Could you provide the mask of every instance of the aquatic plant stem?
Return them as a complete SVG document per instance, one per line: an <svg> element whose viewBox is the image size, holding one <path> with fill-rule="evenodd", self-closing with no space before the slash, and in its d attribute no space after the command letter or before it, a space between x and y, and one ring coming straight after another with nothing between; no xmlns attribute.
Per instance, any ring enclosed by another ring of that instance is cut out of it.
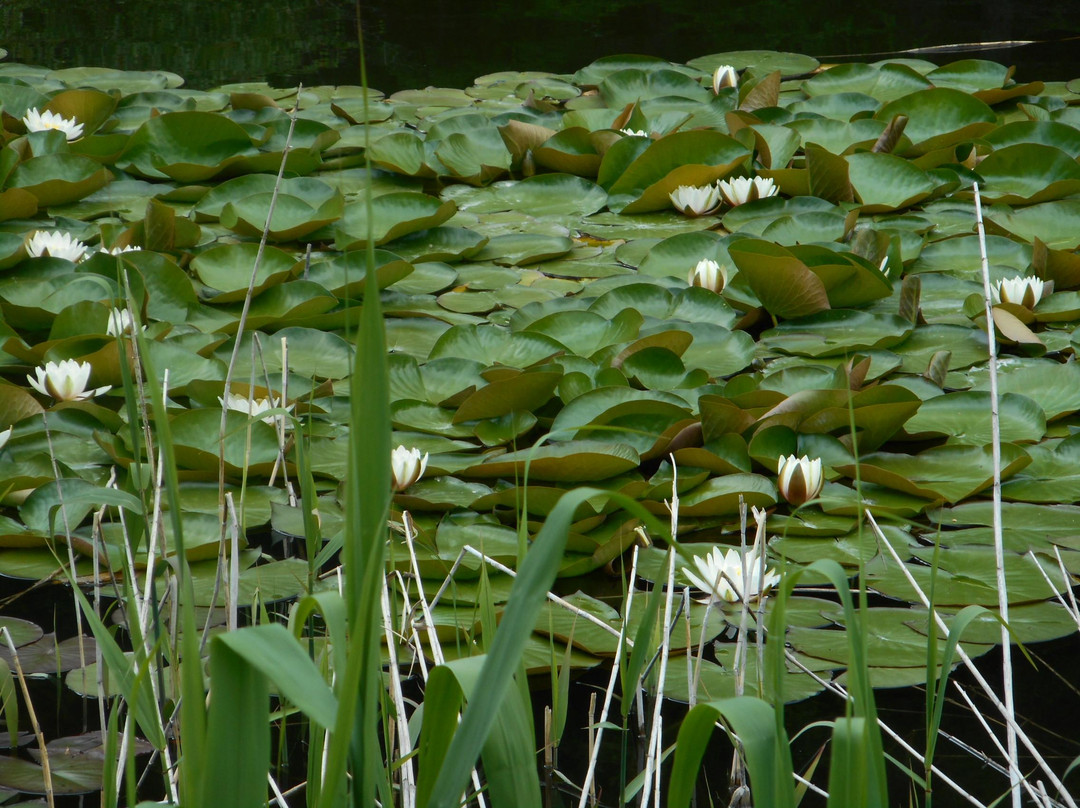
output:
<svg viewBox="0 0 1080 808"><path fill-rule="evenodd" d="M1070 808L1079 808L1072 796L1027 735L1010 714L1006 707L964 649L959 643L956 647L956 653L1008 725L1014 729L1018 740L1027 749ZM866 510L867 519L880 543L892 556L906 580L916 593L924 606L929 608L929 599L905 565L897 552L887 540L870 511ZM943 633L948 633L948 626L943 618L935 610L933 614L937 625Z"/></svg>
<svg viewBox="0 0 1080 808"><path fill-rule="evenodd" d="M390 606L388 582L384 576L381 603L387 647L391 699L394 706L398 726L402 729L397 733L400 758L403 762L400 768L401 786L401 808L415 808L416 798L416 786L413 766L411 741L408 729L408 720L401 685L397 654L397 637L394 631Z"/></svg>
<svg viewBox="0 0 1080 808"><path fill-rule="evenodd" d="M662 736L662 710L668 663L670 656L670 636L672 628L672 611L674 598L675 552L674 546L669 546L667 553L666 584L663 623L664 631L661 639L660 660L653 702L653 713L647 751L644 790L641 801L642 808L648 808L654 791L653 779L655 775L655 793L657 806L661 804L660 779ZM670 514L670 536L678 536L679 499L677 486L678 470L673 456L669 455L672 466L672 495L668 505Z"/></svg>
<svg viewBox="0 0 1080 808"><path fill-rule="evenodd" d="M1015 719L1011 641L1007 626L1008 620L1008 594L1004 563L1001 504L1001 458L999 402L997 371L997 348L985 231L978 183L974 183L973 188L977 228L980 251L989 357L988 361L991 407L993 480L992 497L993 527L999 613L1002 620L1001 632L1004 703L1010 720L1007 726L1007 743L1013 808L1020 808L1021 800L1019 785L1022 776L1020 772L1016 734L1014 729Z"/></svg>
<svg viewBox="0 0 1080 808"><path fill-rule="evenodd" d="M592 789L600 747L615 687L618 679L624 645L630 645L627 635L627 624L633 603L635 589L639 546L635 544L632 550L630 574L625 606L625 616L622 628L619 632L612 666L592 749L585 779L582 785L582 791L577 808L585 808L587 798Z"/></svg>
<svg viewBox="0 0 1080 808"><path fill-rule="evenodd" d="M2 626L0 630L10 653L26 706L28 716L38 744L41 755L41 763L47 804L50 808L54 808L54 792L48 753L45 740L32 703L29 691L19 657L7 626Z"/></svg>

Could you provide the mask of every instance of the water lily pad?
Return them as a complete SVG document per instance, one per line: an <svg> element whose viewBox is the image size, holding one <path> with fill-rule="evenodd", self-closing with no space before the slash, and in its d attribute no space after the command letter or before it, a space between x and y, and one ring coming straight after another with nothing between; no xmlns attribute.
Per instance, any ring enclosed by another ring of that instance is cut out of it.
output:
<svg viewBox="0 0 1080 808"><path fill-rule="evenodd" d="M1007 232L1027 241L1033 241L1037 238L1053 248L1070 250L1080 246L1080 236L1077 229L1080 224L1080 200L1065 199L1056 201L1050 201L1015 210L1003 205L992 206L986 213L987 219ZM1014 260L1007 265L1022 269L1028 265L1020 260Z"/></svg>
<svg viewBox="0 0 1080 808"><path fill-rule="evenodd" d="M907 116L908 120L904 133L915 144L910 151L915 154L919 154L979 136L991 130L997 120L993 111L983 102L962 91L943 87L937 87L914 92L885 104L875 115L876 119L888 121L899 115Z"/></svg>
<svg viewBox="0 0 1080 808"><path fill-rule="evenodd" d="M911 434L949 435L951 443L983 446L991 441L990 394L986 392L956 392L923 401L918 413L905 424L905 430ZM1041 407L1028 396L1010 392L1000 395L998 406L1002 442L1034 442L1040 440L1046 432L1046 417Z"/></svg>
<svg viewBox="0 0 1080 808"><path fill-rule="evenodd" d="M486 244L488 238L472 230L463 227L441 226L415 232L396 239L388 245L388 249L399 255L404 259L413 263L432 262L456 262L472 257Z"/></svg>
<svg viewBox="0 0 1080 808"><path fill-rule="evenodd" d="M850 181L856 194L863 205L863 212L872 213L903 209L912 206L930 195L936 184L928 175L909 161L893 155L862 152L847 156Z"/></svg>
<svg viewBox="0 0 1080 808"><path fill-rule="evenodd" d="M1015 205L1032 204L1056 199L1076 193L1080 188L1080 166L1072 156L1053 146L1030 143L1019 143L994 150L977 167L986 184L982 190L985 200Z"/></svg>
<svg viewBox="0 0 1080 808"><path fill-rule="evenodd" d="M131 136L128 145L118 163L124 170L149 178L160 179L170 178L189 183L204 181L220 175L232 165L258 153L250 136L240 125L219 114L199 111L179 111L166 113L148 120Z"/></svg>
<svg viewBox="0 0 1080 808"><path fill-rule="evenodd" d="M688 62L689 66L711 73L721 65L732 65L737 71L749 68L759 73L770 73L776 70L789 77L813 72L819 65L818 60L802 54L764 50L738 50L698 57Z"/></svg>
<svg viewBox="0 0 1080 808"><path fill-rule="evenodd" d="M345 210L343 197L327 187L330 194L324 202L316 207L302 198L285 193L279 194L275 199L272 193L254 194L224 205L220 215L221 224L241 235L250 236L260 236L266 226L272 200L274 202L273 215L269 222L268 237L275 241L290 241L298 239L340 218Z"/></svg>
<svg viewBox="0 0 1080 808"><path fill-rule="evenodd" d="M600 83L598 88L601 96L609 107L619 109L651 98L674 97L695 101L704 101L710 98L711 92L691 77L680 71L668 69L652 70L644 70L637 68L625 68L608 74Z"/></svg>
<svg viewBox="0 0 1080 808"><path fill-rule="evenodd" d="M502 266L524 266L543 262L566 255L573 247L573 242L567 237L519 233L495 236L473 257L478 261L492 261Z"/></svg>
<svg viewBox="0 0 1080 808"><path fill-rule="evenodd" d="M559 343L541 334L524 332L516 335L492 325L454 326L441 336L431 350L430 358L447 357L456 357L475 360L486 364L498 363L513 367L524 368L556 354L563 349Z"/></svg>
<svg viewBox="0 0 1080 808"><path fill-rule="evenodd" d="M211 300L222 303L244 300L260 246L253 243L238 244L225 244L214 247L199 255L192 261L192 268L203 283L213 291ZM254 294L258 294L273 285L279 284L299 273L303 266L293 256L277 248L267 247L263 251L255 278Z"/></svg>
<svg viewBox="0 0 1080 808"><path fill-rule="evenodd" d="M1014 393L1021 394L1033 400L1041 406L1049 421L1080 410L1080 368L1072 363L1065 364L1041 362L1033 360L1015 359L998 363L998 393ZM989 390L988 369L980 367L969 370L968 375L977 390Z"/></svg>
<svg viewBox="0 0 1080 808"><path fill-rule="evenodd" d="M909 94L928 89L934 86L927 78L906 65L891 63L876 65L853 63L837 65L815 75L801 84L803 91L812 97L842 93L862 93L872 97L880 103L888 103Z"/></svg>
<svg viewBox="0 0 1080 808"><path fill-rule="evenodd" d="M484 479L494 477L517 479L525 478L544 481L578 482L607 479L635 468L639 462L638 454L629 447L621 444L592 441L570 441L548 444L537 448L521 450L496 456L480 464L470 466L461 472L464 477Z"/></svg>
<svg viewBox="0 0 1080 808"><path fill-rule="evenodd" d="M998 601L997 574L993 548L943 550L938 557L939 566L934 582L935 601L938 606L962 606L973 604L996 607ZM1046 600L1064 590L1055 562L1039 559L1035 556L1005 553L1005 572L1010 604ZM918 596L894 560L886 562L873 562L869 565L867 585L884 595L916 603ZM924 592L929 591L933 569L923 564L905 563L908 572Z"/></svg>
<svg viewBox="0 0 1080 808"><path fill-rule="evenodd" d="M367 204L354 204L349 206L336 228L335 244L339 250L355 250L365 246L369 228L374 242L379 245L412 233L437 227L451 217L457 209L453 202L441 202L436 198L419 193L402 192L381 195L371 200L372 218L369 225L367 214Z"/></svg>
<svg viewBox="0 0 1080 808"><path fill-rule="evenodd" d="M717 131L675 132L654 142L608 181L604 181L605 167L614 150L609 150L601 169L600 185L606 185L609 195L609 206L613 211L631 214L660 210L670 206L669 193L681 185L705 185L727 176L737 164L748 156L749 150L737 141Z"/></svg>
<svg viewBox="0 0 1080 808"><path fill-rule="evenodd" d="M929 449L915 456L890 453L869 454L860 459L859 473L862 480L909 494L930 499L942 498L950 502L959 502L988 488L993 482L993 466L990 446L943 446ZM1001 444L1002 477L1006 478L1018 472L1030 463L1030 457L1020 448L1011 444ZM855 478L856 467L852 465L836 466L836 471Z"/></svg>
<svg viewBox="0 0 1080 808"><path fill-rule="evenodd" d="M1073 436L1053 447L1044 445L1030 446L1026 450L1031 459L1030 465L1017 475L1002 484L1002 498L1027 502L1045 502L1049 503L1080 500L1080 465L1080 442Z"/></svg>
<svg viewBox="0 0 1080 808"><path fill-rule="evenodd" d="M912 324L896 315L874 315L867 312L845 309L840 309L787 321L763 333L762 337L771 347L798 355L820 357L846 354L858 350L891 348L904 342L913 331Z"/></svg>
<svg viewBox="0 0 1080 808"><path fill-rule="evenodd" d="M7 184L30 194L36 199L39 207L69 204L88 196L106 185L112 178L112 174L92 159L79 155L60 153L34 157L19 164L8 177Z"/></svg>

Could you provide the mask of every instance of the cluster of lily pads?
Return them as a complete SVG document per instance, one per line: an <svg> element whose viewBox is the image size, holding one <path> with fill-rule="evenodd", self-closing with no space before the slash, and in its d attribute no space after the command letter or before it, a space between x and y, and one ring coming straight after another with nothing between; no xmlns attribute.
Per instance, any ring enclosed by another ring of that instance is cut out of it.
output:
<svg viewBox="0 0 1080 808"><path fill-rule="evenodd" d="M641 55L602 58L571 75L502 71L462 89L432 87L386 94L357 87L274 88L253 82L192 91L175 74L86 68L58 70L0 62L0 427L13 426L1 464L0 574L42 579L56 571L58 488L82 504L65 506L80 575L116 560L129 536L111 524L93 537L90 491L127 484L138 457L120 395L131 333L140 327L155 367L168 370L169 409L190 559L213 574L219 539L218 426L227 407L224 467L247 529L302 535L303 517L288 496L297 439L308 443L324 538L341 532L352 343L370 237L386 320L394 426L396 507L413 515L424 584L437 589L467 543L511 567L517 560L519 522L534 533L564 490L584 482L630 495L660 515L677 487L680 536L717 571L737 540L740 505L769 509L770 555L776 570L826 556L865 574L869 587L904 604L919 598L858 519L867 506L917 582L928 585L937 541L936 600L946 608L997 603L988 488L992 479L984 290L973 200L977 183L984 205L995 325L1003 356L999 381L1009 594L1019 638L1044 640L1076 629L1056 602L1080 569L1080 448L1080 368L1074 361L1080 310L1080 83L1021 82L997 63L969 59L941 66L913 58L828 66L798 54L750 51L705 56L682 65ZM880 685L922 681L927 614L908 607L873 610L870 658ZM609 568L636 539L635 523L613 504L582 505L561 570L566 578ZM791 644L815 671L843 669L846 651L836 609L825 600L793 600ZM257 566L258 551L243 550L243 585L267 598L297 594L306 584L306 565L294 558ZM594 664L615 649L605 632L564 627L556 611L542 615L534 660L550 661L546 634L573 638L576 665ZM683 644L723 629L724 610L696 603ZM680 572L678 581L739 599L728 573ZM480 562L469 556L456 569L458 604L475 597ZM448 604L434 610L448 630L474 639L475 627ZM617 627L620 610L582 594L575 604ZM265 224L267 232L243 334L238 327ZM659 581L664 551L643 551L640 574ZM240 340L234 398L225 399L226 366ZM701 686L715 695L724 671L715 665ZM795 673L791 699L818 687ZM505 597L507 578L494 575L491 591ZM775 581L766 575L746 591L764 591ZM996 641L988 622L981 648Z"/></svg>

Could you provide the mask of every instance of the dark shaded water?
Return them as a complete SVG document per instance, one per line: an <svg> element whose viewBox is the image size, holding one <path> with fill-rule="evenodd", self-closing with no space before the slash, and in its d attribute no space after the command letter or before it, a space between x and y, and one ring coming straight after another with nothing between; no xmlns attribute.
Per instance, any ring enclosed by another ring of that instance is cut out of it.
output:
<svg viewBox="0 0 1080 808"><path fill-rule="evenodd" d="M444 0L345 2L330 0L278 0L274 3L233 0L193 3L186 0L3 0L0 4L0 47L9 51L8 60L58 67L93 65L134 69L168 69L186 78L190 87L205 88L229 82L266 80L277 86L360 83L357 15L362 14L370 85L386 92L425 86L468 86L476 76L507 69L570 72L602 56L620 53L644 53L682 62L701 55L739 49L789 50L824 57L854 56L871 61L878 54L957 43L1036 40L1035 44L990 51L936 52L924 56L940 63L976 55L1017 66L1020 79L1065 80L1080 77L1080 38L1080 16L1071 0L913 0L903 3L771 0L734 4L703 3L684 0L595 0L591 2L478 0L468 3Z"/></svg>

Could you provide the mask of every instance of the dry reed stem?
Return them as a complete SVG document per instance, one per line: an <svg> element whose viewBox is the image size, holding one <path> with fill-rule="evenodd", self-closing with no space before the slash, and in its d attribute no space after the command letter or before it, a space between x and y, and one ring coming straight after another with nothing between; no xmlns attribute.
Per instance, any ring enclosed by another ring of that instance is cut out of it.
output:
<svg viewBox="0 0 1080 808"><path fill-rule="evenodd" d="M46 800L49 808L54 808L54 792L48 753L45 740L32 703L24 674L17 651L7 626L2 626L0 630L11 654L17 676L26 706L28 715L40 750Z"/></svg>
<svg viewBox="0 0 1080 808"><path fill-rule="evenodd" d="M621 659L624 645L631 646L629 639L626 635L628 621L624 619L622 628L618 633L618 638L608 684L605 690L604 700L586 775L577 808L585 808L587 796L594 793L594 777L603 733L618 677ZM631 559L630 576L625 607L625 613L628 618L632 606L635 589L637 565L639 549L638 545L634 543Z"/></svg>
<svg viewBox="0 0 1080 808"><path fill-rule="evenodd" d="M1077 804L1031 740L1017 723L962 646L957 643L956 652L964 664L1007 723L1016 732L1018 740L1025 746L1070 808L1077 808ZM929 599L915 580L896 551L886 539L871 512L867 509L866 514L869 522L880 542L888 551L896 562L908 583L918 595L925 608L930 608ZM936 610L931 610L937 625L942 632L948 633L948 626Z"/></svg>
<svg viewBox="0 0 1080 808"><path fill-rule="evenodd" d="M1019 763L1015 723L1015 711L1010 637L1006 625L1008 621L1008 598L1004 562L1001 504L1001 460L999 402L997 371L997 347L984 224L978 183L974 183L973 188L977 229L980 249L989 358L988 363L990 385L993 476L992 501L994 542L999 613L1004 622L1001 629L1003 690L1005 707L1008 713L1007 740L1012 808L1021 808L1019 783L1022 778Z"/></svg>

